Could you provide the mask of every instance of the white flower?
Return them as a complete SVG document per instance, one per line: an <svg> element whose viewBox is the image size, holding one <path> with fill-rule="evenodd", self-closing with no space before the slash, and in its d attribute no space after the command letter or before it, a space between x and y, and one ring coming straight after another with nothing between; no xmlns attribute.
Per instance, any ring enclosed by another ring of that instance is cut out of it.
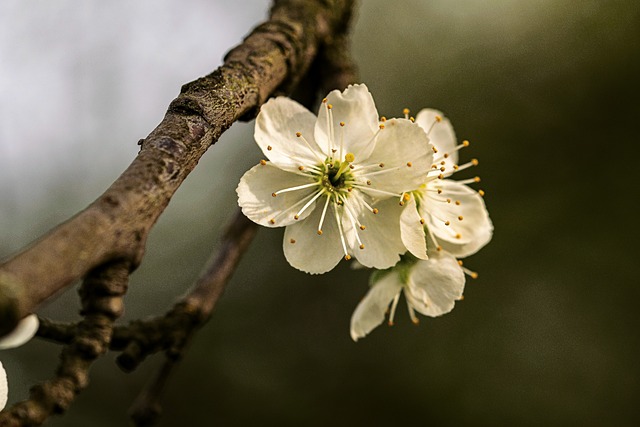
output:
<svg viewBox="0 0 640 427"><path fill-rule="evenodd" d="M357 307L352 316L350 332L354 342L365 336L384 321L386 313L390 304L389 325L393 324L396 309L400 296L400 292L404 293L410 317L414 323L418 323L415 311L427 316L436 317L449 312L453 309L456 300L461 300L464 288L465 280L463 271L455 257L444 251L432 251L428 260L405 259L392 269L375 273L372 277L372 286L367 294Z"/></svg>
<svg viewBox="0 0 640 427"><path fill-rule="evenodd" d="M371 95L365 85L353 85L342 92L333 90L322 103L317 117L295 101L283 97L275 98L263 105L256 120L255 139L269 161L263 160L243 176L237 189L239 203L245 215L258 224L269 227L286 227L283 245L286 258L292 266L310 273L323 273L335 267L342 257L349 259L353 256L365 266L385 269L395 264L406 250L400 238L399 220L402 209L399 205L409 196L405 193L418 187L432 163L433 156L425 131L406 119L394 119L381 123Z"/></svg>
<svg viewBox="0 0 640 427"><path fill-rule="evenodd" d="M424 108L416 117L416 123L426 131L431 141L435 155L431 170L419 187L414 190L401 217L401 229L402 239L408 250L417 257L423 259L427 258L427 238L441 248L460 258L468 256L476 252L490 241L493 233L493 226L489 218L482 196L483 192L477 192L466 185L480 181L478 177L460 181L446 179L455 173L478 164L476 158L462 165L458 165L458 150L469 145L468 140L458 145L454 131L449 121L438 111Z"/></svg>
<svg viewBox="0 0 640 427"><path fill-rule="evenodd" d="M0 339L0 349L6 349L21 346L32 338L38 330L39 324L37 316L32 314L21 320L21 321L11 333L1 338ZM0 411L4 408L6 404L8 396L8 385L6 372L1 362L0 363Z"/></svg>

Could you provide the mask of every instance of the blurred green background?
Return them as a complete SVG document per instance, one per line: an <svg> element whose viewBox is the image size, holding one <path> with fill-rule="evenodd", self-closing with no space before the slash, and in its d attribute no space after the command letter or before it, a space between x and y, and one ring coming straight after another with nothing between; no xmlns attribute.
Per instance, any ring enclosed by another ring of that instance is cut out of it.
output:
<svg viewBox="0 0 640 427"><path fill-rule="evenodd" d="M198 335L168 387L162 425L387 425L410 421L423 425L560 425L631 426L640 424L639 332L637 255L638 149L637 127L640 120L640 4L635 1L504 0L402 1L361 0L353 35L353 49L362 79L371 89L381 115L396 116L404 109L438 108L449 116L459 137L473 142L461 159L480 158L479 174L495 229L494 240L465 264L481 274L478 280L468 280L464 301L443 318L424 318L416 328L402 309L393 328L382 326L356 344L349 337L349 316L367 289L368 272L350 270L345 263L324 276L310 276L290 268L280 251L282 230L261 229L208 325ZM87 2L78 7L67 1L51 4L10 1L0 6L4 23L1 27L0 174L0 257L7 256L92 202L117 176L136 154L136 141L151 131L182 84L212 70L225 52L265 16L268 2L255 0L238 7L234 2ZM217 243L221 228L236 206L235 186L241 175L261 157L252 139L252 124L236 124L207 154L182 187L152 233L145 261L132 277L125 321L165 311L189 286ZM162 358L153 357L132 375L120 373L109 355L94 366L91 384L64 417L52 419L49 426L126 426L126 409ZM37 341L0 355L10 377L10 403L25 397L29 385L51 376L59 350L57 345ZM72 290L41 311L44 315L67 320L76 319L77 297Z"/></svg>

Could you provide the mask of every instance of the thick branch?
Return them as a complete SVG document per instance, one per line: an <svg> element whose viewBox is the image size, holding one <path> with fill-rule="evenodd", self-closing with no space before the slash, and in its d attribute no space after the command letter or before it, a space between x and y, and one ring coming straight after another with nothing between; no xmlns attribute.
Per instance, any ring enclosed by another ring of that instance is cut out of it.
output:
<svg viewBox="0 0 640 427"><path fill-rule="evenodd" d="M320 46L342 25L351 5L351 0L316 1L280 0L272 8L270 20L256 28L242 43L228 54L223 65L211 74L183 86L180 95L171 104L163 120L142 143L141 151L129 167L104 194L82 212L54 229L34 244L0 266L0 336L13 329L21 317L37 309L40 304L85 275L94 268L114 260L126 260L131 269L135 269L142 258L148 233L180 185L204 153L234 121L252 114L275 90L290 91L310 66Z"/></svg>

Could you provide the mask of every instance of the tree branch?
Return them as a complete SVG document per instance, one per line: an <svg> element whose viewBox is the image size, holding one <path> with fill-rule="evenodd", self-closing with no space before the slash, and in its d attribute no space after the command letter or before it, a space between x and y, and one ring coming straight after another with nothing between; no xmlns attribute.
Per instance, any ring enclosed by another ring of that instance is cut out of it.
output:
<svg viewBox="0 0 640 427"><path fill-rule="evenodd" d="M132 163L107 191L88 207L0 266L0 337L12 330L21 318L37 309L42 303L84 276L93 269L116 260L124 260L132 271L142 260L148 233L178 188L204 153L234 121L251 116L268 97L277 91L290 92L309 68L319 49L339 29L352 5L352 0L315 1L279 0L274 3L269 20L255 29L240 45L228 53L222 66L211 74L183 86L180 95L171 103L163 120L142 142L140 152Z"/></svg>

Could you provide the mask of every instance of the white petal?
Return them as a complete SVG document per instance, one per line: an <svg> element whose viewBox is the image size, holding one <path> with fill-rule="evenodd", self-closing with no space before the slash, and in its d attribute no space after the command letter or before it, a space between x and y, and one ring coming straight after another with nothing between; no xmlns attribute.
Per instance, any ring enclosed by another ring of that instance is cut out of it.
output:
<svg viewBox="0 0 640 427"><path fill-rule="evenodd" d="M341 137L341 133L344 132L343 138L344 146L343 156L348 152L354 154L356 159L365 160L374 148L373 139L378 130L379 118L372 96L364 84L349 86L343 93L335 89L326 96L327 102L320 105L317 123L315 127L315 139L325 154L329 149L330 140L334 148L339 150ZM328 120L328 105L332 105L331 114L332 120ZM345 122L345 127L340 126L340 122Z"/></svg>
<svg viewBox="0 0 640 427"><path fill-rule="evenodd" d="M322 235L317 234L319 223L323 209L325 198L321 197L317 207L306 219L297 221L286 227L283 244L284 252L287 261L294 267L305 272L313 274L321 274L333 269L344 255L333 209L331 205L328 206L322 229Z"/></svg>
<svg viewBox="0 0 640 427"><path fill-rule="evenodd" d="M493 233L493 226L487 212L483 199L476 191L465 185L452 180L440 180L427 183L428 188L442 188L442 194L433 197L438 199L426 197L420 207L421 214L427 219L431 230L443 248L458 258L466 257L476 252L490 241ZM439 200L451 199L450 203ZM445 221L449 221L450 225L446 226ZM460 202L459 206L456 201Z"/></svg>
<svg viewBox="0 0 640 427"><path fill-rule="evenodd" d="M400 291L403 286L396 271L390 271L377 282L373 285L367 294L355 309L351 319L350 333L353 340L355 341L365 336L384 321L386 312L390 303Z"/></svg>
<svg viewBox="0 0 640 427"><path fill-rule="evenodd" d="M411 197L410 201L406 202L400 218L401 240L411 254L420 259L428 259L427 250L427 244L424 226L421 222L421 217L418 211L414 198Z"/></svg>
<svg viewBox="0 0 640 427"><path fill-rule="evenodd" d="M400 254L404 253L406 249L400 237L400 217L403 208L399 204L398 199L388 199L377 204L378 213L374 214L368 210L364 210L359 217L360 223L365 226L365 230L355 229L348 219L344 219L345 227L352 253L361 264L368 267L380 269L384 269L394 266L400 259ZM356 238L356 231L365 249L359 249L359 243Z"/></svg>
<svg viewBox="0 0 640 427"><path fill-rule="evenodd" d="M8 397L8 385L6 373L1 362L0 363L0 410L4 409L6 405Z"/></svg>
<svg viewBox="0 0 640 427"><path fill-rule="evenodd" d="M5 349L17 347L22 345L29 341L36 333L39 326L39 322L37 316L34 314L30 314L21 320L12 332L0 339L0 349Z"/></svg>
<svg viewBox="0 0 640 427"><path fill-rule="evenodd" d="M236 190L238 195L238 202L245 216L258 224L269 227L281 227L295 222L294 217L305 204L305 200L309 200L317 187L313 187L282 193L273 198L272 194L280 190L311 183L312 179L308 177L280 169L268 161L265 165L258 164L244 174ZM305 218L312 212L314 204L300 214L299 220Z"/></svg>
<svg viewBox="0 0 640 427"><path fill-rule="evenodd" d="M439 154L450 153L450 155L445 161L450 164L444 166L450 171L453 164L457 164L458 160L458 152L453 150L457 145L457 139L453 128L448 118L446 118L442 112L434 109L423 109L416 115L415 122L427 132L431 142L436 148ZM437 122L436 117L440 117L441 121Z"/></svg>
<svg viewBox="0 0 640 427"><path fill-rule="evenodd" d="M424 182L425 176L433 162L433 151L430 146L428 138L423 129L407 120L403 119L393 119L385 121L385 127L380 133L374 150L367 161L370 164L384 164L380 169L369 169L367 173L357 175L371 181L371 185L362 190L375 197L381 196L374 189L397 193L415 190ZM353 171L357 173L357 168Z"/></svg>
<svg viewBox="0 0 640 427"><path fill-rule="evenodd" d="M463 293L465 281L464 273L454 256L443 251L435 253L430 253L430 259L418 261L413 267L409 275L408 285L405 289L405 296L416 311L428 316L435 317L450 312L453 308L456 300L460 299Z"/></svg>
<svg viewBox="0 0 640 427"><path fill-rule="evenodd" d="M315 142L313 134L316 121L316 117L300 104L286 97L279 97L270 100L262 106L256 120L254 136L257 143L267 158L280 168L295 172L299 166L306 166L319 163L325 157L320 152ZM309 144L305 143L303 139L296 136L299 131Z"/></svg>

